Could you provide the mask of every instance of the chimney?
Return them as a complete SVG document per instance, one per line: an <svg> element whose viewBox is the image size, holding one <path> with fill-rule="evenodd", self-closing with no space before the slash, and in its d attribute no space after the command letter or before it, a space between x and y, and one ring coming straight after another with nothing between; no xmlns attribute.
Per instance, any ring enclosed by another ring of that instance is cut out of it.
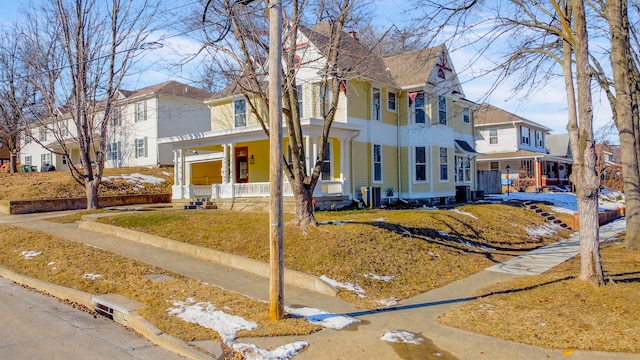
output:
<svg viewBox="0 0 640 360"><path fill-rule="evenodd" d="M357 32L355 30L351 30L348 35L354 39L359 41L358 37L357 36Z"/></svg>

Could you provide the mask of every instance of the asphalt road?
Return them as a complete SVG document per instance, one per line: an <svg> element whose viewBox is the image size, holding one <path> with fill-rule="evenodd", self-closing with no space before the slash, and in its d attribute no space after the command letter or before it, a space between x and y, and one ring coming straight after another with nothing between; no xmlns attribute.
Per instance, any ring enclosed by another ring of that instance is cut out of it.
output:
<svg viewBox="0 0 640 360"><path fill-rule="evenodd" d="M129 359L182 359L182 357L154 345L137 334L110 320L100 317L95 318L92 314L76 309L56 299L22 287L0 277L0 359Z"/></svg>

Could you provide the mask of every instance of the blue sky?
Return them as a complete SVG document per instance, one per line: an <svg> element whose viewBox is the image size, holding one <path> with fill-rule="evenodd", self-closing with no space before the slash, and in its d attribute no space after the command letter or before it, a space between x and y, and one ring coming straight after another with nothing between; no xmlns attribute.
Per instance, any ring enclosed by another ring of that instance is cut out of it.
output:
<svg viewBox="0 0 640 360"><path fill-rule="evenodd" d="M451 50L450 55L463 87L467 99L478 102L485 101L503 109L544 125L552 129L552 133L566 133L567 114L564 85L561 79L549 84L545 89L534 92L525 98L520 94L513 94L511 87L515 84L515 80L505 82L497 89L487 96L492 78L474 79L472 73L486 64L477 63L469 67L468 61L472 56L469 49ZM150 53L142 60L145 71L134 75L122 86L133 89L168 80L175 80L189 83L198 66L194 62L178 68L174 64L182 59L184 54L197 51L199 44L185 37L177 37L165 42L165 46ZM395 21L401 21L402 15L397 1L387 0L375 0L375 11L380 19L375 22L386 29ZM595 112L594 127L598 129L610 122L611 112L605 98L594 93L594 108ZM25 0L0 0L0 24L18 18L20 5L28 2ZM177 0L178 4L190 2L186 0Z"/></svg>

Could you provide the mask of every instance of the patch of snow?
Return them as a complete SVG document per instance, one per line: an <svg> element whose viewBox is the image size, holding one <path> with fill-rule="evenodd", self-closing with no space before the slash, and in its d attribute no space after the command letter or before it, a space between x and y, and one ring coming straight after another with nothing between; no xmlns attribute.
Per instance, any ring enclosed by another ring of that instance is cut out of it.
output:
<svg viewBox="0 0 640 360"><path fill-rule="evenodd" d="M103 250L103 249L97 246L87 243L86 246L101 250Z"/></svg>
<svg viewBox="0 0 640 360"><path fill-rule="evenodd" d="M101 276L102 275L98 274L87 273L83 275L83 278L86 279L95 280L101 277Z"/></svg>
<svg viewBox="0 0 640 360"><path fill-rule="evenodd" d="M56 263L52 261L48 263L47 266L51 266L55 264Z"/></svg>
<svg viewBox="0 0 640 360"><path fill-rule="evenodd" d="M370 273L371 274L365 274L364 277L369 278L376 280L384 281L385 282L389 282L393 280L396 276L382 276Z"/></svg>
<svg viewBox="0 0 640 360"><path fill-rule="evenodd" d="M437 210L437 207L433 206L432 207L428 207L425 205L423 205L422 209L429 210Z"/></svg>
<svg viewBox="0 0 640 360"><path fill-rule="evenodd" d="M574 215L572 214L576 213L572 210L566 208L555 206L549 206L550 210L551 210L556 213L561 213Z"/></svg>
<svg viewBox="0 0 640 360"><path fill-rule="evenodd" d="M440 230L438 230L438 234L442 236L448 236L448 233L444 231Z"/></svg>
<svg viewBox="0 0 640 360"><path fill-rule="evenodd" d="M164 171L162 171L161 174L168 177L171 177L172 175L171 173Z"/></svg>
<svg viewBox="0 0 640 360"><path fill-rule="evenodd" d="M261 349L255 345L251 344L238 343L234 343L232 347L234 351L241 353L246 360L286 360L291 358L304 348L310 344L304 341L298 341L293 343L283 345L271 351Z"/></svg>
<svg viewBox="0 0 640 360"><path fill-rule="evenodd" d="M578 212L576 195L572 193L554 192L533 193L517 192L508 194L489 195L488 196L494 199L510 200L509 199L526 201L526 200L552 203L557 207L563 208L568 212ZM602 210L616 209L624 206L624 195L616 192L610 192L603 190L599 195L599 209Z"/></svg>
<svg viewBox="0 0 640 360"><path fill-rule="evenodd" d="M25 257L28 260L33 258L34 257L42 254L42 252L32 251L22 251L20 255L21 256Z"/></svg>
<svg viewBox="0 0 640 360"><path fill-rule="evenodd" d="M378 218L372 219L372 221L377 222L384 222L388 221L388 219L383 217Z"/></svg>
<svg viewBox="0 0 640 360"><path fill-rule="evenodd" d="M379 303L385 307L387 307L394 306L398 304L398 299L396 298L392 298L394 299L384 300L378 300L378 304Z"/></svg>
<svg viewBox="0 0 640 360"><path fill-rule="evenodd" d="M337 330L345 328L353 324L360 322L360 320L352 317L333 313L319 309L306 307L296 308L285 306L285 311L304 318L311 323L318 324L324 327Z"/></svg>
<svg viewBox="0 0 640 360"><path fill-rule="evenodd" d="M347 289L345 290L353 291L357 293L359 297L364 298L366 297L365 293L366 293L364 289L358 285L357 284L347 283L342 283L336 280L330 278L325 275L323 275L319 278L326 282L335 287L342 288Z"/></svg>
<svg viewBox="0 0 640 360"><path fill-rule="evenodd" d="M428 254L433 257L438 257L441 255L436 254L431 251L428 251Z"/></svg>
<svg viewBox="0 0 640 360"><path fill-rule="evenodd" d="M219 310L210 302L198 302L193 298L189 298L184 301L175 301L172 303L173 307L167 310L168 315L177 317L185 321L197 324L215 331L220 335L224 343L230 344L236 337L236 333L241 330L254 330L257 326L256 322L248 321L239 316L231 315Z"/></svg>
<svg viewBox="0 0 640 360"><path fill-rule="evenodd" d="M538 227L534 228L527 228L525 229L528 234L532 236L546 236L555 234L560 227L559 226L555 224L545 223Z"/></svg>
<svg viewBox="0 0 640 360"><path fill-rule="evenodd" d="M125 181L130 183L139 185L145 183L152 184L156 185L165 182L165 179L160 178L148 175L144 175L137 173L133 173L131 174L124 174L117 176L107 176L102 178L102 180L107 181L118 179L121 179Z"/></svg>
<svg viewBox="0 0 640 360"><path fill-rule="evenodd" d="M324 222L319 222L320 225L344 225L348 223L348 221L322 221Z"/></svg>
<svg viewBox="0 0 640 360"><path fill-rule="evenodd" d="M420 344L423 340L412 333L405 331L396 330L394 331L387 331L381 338L381 340L389 342L402 343L407 343Z"/></svg>
<svg viewBox="0 0 640 360"><path fill-rule="evenodd" d="M478 219L478 217L473 214L469 212L466 212L462 210L455 208L453 209L450 210L450 211L464 215L471 217L475 219Z"/></svg>

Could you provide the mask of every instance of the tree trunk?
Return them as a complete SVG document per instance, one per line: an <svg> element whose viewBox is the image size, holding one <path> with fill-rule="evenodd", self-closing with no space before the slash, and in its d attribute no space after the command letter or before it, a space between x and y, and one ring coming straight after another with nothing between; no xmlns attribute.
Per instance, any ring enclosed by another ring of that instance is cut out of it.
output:
<svg viewBox="0 0 640 360"><path fill-rule="evenodd" d="M314 216L313 189L310 185L306 184L301 180L295 179L292 188L294 193L295 205L295 219L291 222L295 225L300 226L303 230L310 226L317 226L317 221Z"/></svg>
<svg viewBox="0 0 640 360"><path fill-rule="evenodd" d="M98 187L95 181L88 181L88 179L85 183L85 187L87 200L87 210L94 210L99 208L98 197Z"/></svg>
<svg viewBox="0 0 640 360"><path fill-rule="evenodd" d="M640 249L640 173L638 153L637 128L633 123L638 121L638 113L633 111L634 105L634 85L631 80L630 74L638 74L637 69L630 52L631 48L627 13L628 9L628 4L626 0L608 0L606 4L606 15L610 30L611 42L610 62L612 67L613 78L615 86L615 100L614 107L615 121L620 139L620 149L625 198L625 213L627 230L625 240L625 247L636 250Z"/></svg>
<svg viewBox="0 0 640 360"><path fill-rule="evenodd" d="M575 55L578 108L578 126L569 130L574 132L572 139L572 150L579 150L572 154L577 161L576 172L573 177L576 185L576 192L580 225L581 268L580 279L586 280L596 285L604 285L604 279L601 262L599 240L598 200L599 180L596 169L595 142L593 132L593 107L591 93L591 69L589 61L588 42L584 4L584 0L572 0L572 9L574 16L574 29L575 39L573 45ZM577 145L575 141L575 134L576 129L578 132Z"/></svg>

